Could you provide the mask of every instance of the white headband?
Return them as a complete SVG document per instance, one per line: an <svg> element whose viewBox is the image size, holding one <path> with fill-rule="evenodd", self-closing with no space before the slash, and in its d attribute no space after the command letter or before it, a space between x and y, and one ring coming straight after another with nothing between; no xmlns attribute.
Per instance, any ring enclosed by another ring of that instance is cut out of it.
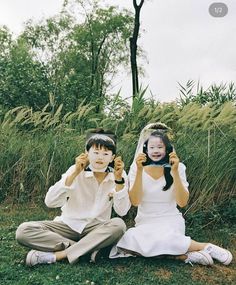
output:
<svg viewBox="0 0 236 285"><path fill-rule="evenodd" d="M98 139L111 142L114 146L115 145L115 141L110 137L106 135L102 134L95 134L93 135L87 139L86 144L87 146L87 144L91 139L96 140L100 140Z"/></svg>

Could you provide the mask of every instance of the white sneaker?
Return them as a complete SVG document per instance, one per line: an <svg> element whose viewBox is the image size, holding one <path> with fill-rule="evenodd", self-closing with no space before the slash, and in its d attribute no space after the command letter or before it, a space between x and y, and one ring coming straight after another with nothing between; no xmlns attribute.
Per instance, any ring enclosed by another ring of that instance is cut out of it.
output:
<svg viewBox="0 0 236 285"><path fill-rule="evenodd" d="M209 245L205 246L204 251L211 255L212 258L215 259L225 265L226 265L230 264L233 258L231 252L225 249L218 246L211 244L207 244Z"/></svg>
<svg viewBox="0 0 236 285"><path fill-rule="evenodd" d="M202 250L200 251L189 252L185 255L187 255L187 260L186 258L185 263L190 263L193 267L193 263L204 265L213 265L213 260L211 256L205 251Z"/></svg>
<svg viewBox="0 0 236 285"><path fill-rule="evenodd" d="M55 263L56 261L56 257L54 253L50 252L45 252L33 250L32 250L28 252L26 259L26 265L31 266L33 266L37 264L48 264Z"/></svg>
<svg viewBox="0 0 236 285"><path fill-rule="evenodd" d="M98 256L100 252L99 248L98 250L93 251L90 257L90 262L92 263L96 263L96 262L98 258Z"/></svg>

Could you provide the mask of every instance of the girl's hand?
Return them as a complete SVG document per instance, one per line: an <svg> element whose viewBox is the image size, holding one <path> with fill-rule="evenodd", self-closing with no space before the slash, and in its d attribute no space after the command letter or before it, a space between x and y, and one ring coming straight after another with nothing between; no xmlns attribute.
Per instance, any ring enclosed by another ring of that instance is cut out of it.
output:
<svg viewBox="0 0 236 285"><path fill-rule="evenodd" d="M142 170L143 168L143 163L146 162L147 158L146 159L146 154L142 153L138 154L138 155L136 159L136 161L137 169Z"/></svg>
<svg viewBox="0 0 236 285"><path fill-rule="evenodd" d="M80 154L77 158L76 156L75 162L76 166L76 172L79 173L89 164L88 155L84 153Z"/></svg>
<svg viewBox="0 0 236 285"><path fill-rule="evenodd" d="M175 152L171 152L169 155L169 159L171 167L171 169L173 172L177 172L178 171L179 159L176 153Z"/></svg>
<svg viewBox="0 0 236 285"><path fill-rule="evenodd" d="M120 180L122 179L122 175L124 168L124 162L122 160L121 156L119 156L115 158L114 161L114 175L116 180Z"/></svg>

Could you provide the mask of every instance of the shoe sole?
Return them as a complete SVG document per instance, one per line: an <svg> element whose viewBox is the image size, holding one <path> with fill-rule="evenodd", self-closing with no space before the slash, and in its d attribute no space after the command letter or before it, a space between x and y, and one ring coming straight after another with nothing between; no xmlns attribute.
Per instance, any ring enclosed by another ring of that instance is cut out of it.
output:
<svg viewBox="0 0 236 285"><path fill-rule="evenodd" d="M33 254L37 251L36 250L32 250L29 252L28 253L26 257L26 265L30 267L34 266L33 265L31 262Z"/></svg>
<svg viewBox="0 0 236 285"><path fill-rule="evenodd" d="M233 258L233 257L230 251L226 250L228 254L228 256L227 258L224 262L220 262L225 265L229 265L231 262Z"/></svg>

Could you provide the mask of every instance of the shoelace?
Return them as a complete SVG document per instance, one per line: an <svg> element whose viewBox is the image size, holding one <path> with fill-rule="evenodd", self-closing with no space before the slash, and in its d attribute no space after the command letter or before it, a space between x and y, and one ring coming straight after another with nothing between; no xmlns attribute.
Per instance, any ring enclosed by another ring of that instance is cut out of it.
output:
<svg viewBox="0 0 236 285"><path fill-rule="evenodd" d="M45 263L45 259L46 260L48 264L53 263L54 261L54 260L53 256L52 256L48 258L47 254L42 254L44 255L37 253L36 254L36 255L38 263Z"/></svg>
<svg viewBox="0 0 236 285"><path fill-rule="evenodd" d="M193 267L194 266L192 262L189 260L184 262L187 263L191 265Z"/></svg>
<svg viewBox="0 0 236 285"><path fill-rule="evenodd" d="M219 258L220 259L224 257L225 257L225 252L216 250L216 252L215 250L213 254L215 258ZM209 254L212 253L213 249L214 248L210 247L208 249Z"/></svg>
<svg viewBox="0 0 236 285"><path fill-rule="evenodd" d="M194 266L192 262L190 261L191 255L191 254L190 252L187 256L187 259L185 261L186 264L190 264L192 267Z"/></svg>
<svg viewBox="0 0 236 285"><path fill-rule="evenodd" d="M37 263L40 263L42 259L40 258L40 254L36 253L35 254L37 259Z"/></svg>
<svg viewBox="0 0 236 285"><path fill-rule="evenodd" d="M192 267L194 266L191 260L191 258L192 254L190 253L189 252L187 259L186 258L185 263L189 263ZM200 260L200 264L204 264L205 262L204 258L203 257L199 257L199 261L197 262L198 264Z"/></svg>
<svg viewBox="0 0 236 285"><path fill-rule="evenodd" d="M45 256L41 254L37 253L35 254L37 258L37 262L40 263L44 263Z"/></svg>

